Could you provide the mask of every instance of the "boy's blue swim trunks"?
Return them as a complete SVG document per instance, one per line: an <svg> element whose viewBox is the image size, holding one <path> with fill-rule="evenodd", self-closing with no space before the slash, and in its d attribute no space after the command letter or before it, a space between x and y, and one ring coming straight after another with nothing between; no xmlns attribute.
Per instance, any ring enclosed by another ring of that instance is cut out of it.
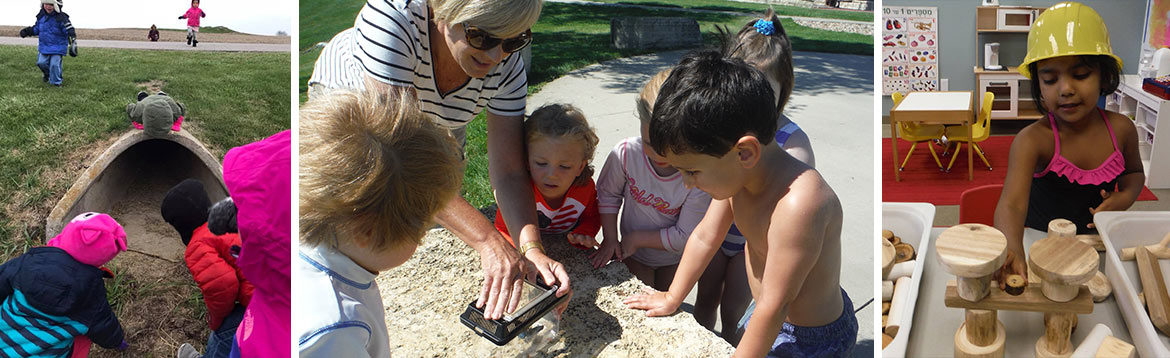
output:
<svg viewBox="0 0 1170 358"><path fill-rule="evenodd" d="M845 291L841 289L843 305L842 313L835 321L823 326L815 327L803 327L784 322L780 333L774 342L767 357L845 357L849 356L855 344L858 330L858 325L850 298ZM746 327L754 311L755 305L754 300L737 326L741 333Z"/></svg>

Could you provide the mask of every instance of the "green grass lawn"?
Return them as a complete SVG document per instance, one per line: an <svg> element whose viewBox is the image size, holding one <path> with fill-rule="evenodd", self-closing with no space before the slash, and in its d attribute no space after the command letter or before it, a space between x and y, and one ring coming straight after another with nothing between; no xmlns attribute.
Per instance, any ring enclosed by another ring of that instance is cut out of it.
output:
<svg viewBox="0 0 1170 358"><path fill-rule="evenodd" d="M6 88L0 96L0 194L0 239L0 258L6 259L44 241L43 222L52 206L76 178L60 174L66 172L81 173L79 168L63 168L66 164L85 165L90 163L71 163L81 156L77 151L84 149L102 151L92 145L130 130L124 107L134 100L141 83L153 82L189 108L184 125L216 154L222 155L227 149L261 139L290 126L289 54L155 51L83 48L79 57L65 57L63 65L64 87L54 87L42 82L42 72L35 66L36 48L32 46L0 46L0 81Z"/></svg>
<svg viewBox="0 0 1170 358"><path fill-rule="evenodd" d="M617 50L610 45L610 18L624 16L655 16L688 17L698 20L705 44L717 44L716 25L729 26L734 32L753 17L728 14L687 12L669 8L649 9L545 2L538 22L533 26L532 61L529 70L529 93L537 92L545 84L575 69L608 60L653 52L649 50ZM312 48L317 43L327 41L337 33L352 26L355 17L363 2L340 4L327 1L301 1L300 50L298 87L301 101L306 101L306 85L321 50ZM872 36L821 30L801 26L785 18L783 24L793 43L794 50L872 55ZM486 123L482 120L474 120L468 125L467 166L464 179L464 197L477 207L483 207L494 202L488 177L486 149ZM726 1L702 0L688 0L687 4L705 2L726 4ZM834 13L846 11L825 10Z"/></svg>
<svg viewBox="0 0 1170 358"><path fill-rule="evenodd" d="M597 2L668 7L709 10L763 13L770 6L766 4L741 2L721 0L672 0L668 1L662 0L589 0ZM770 5L778 14L786 16L808 17L864 21L869 22L873 21L873 12L865 11L822 9L817 9L783 5Z"/></svg>

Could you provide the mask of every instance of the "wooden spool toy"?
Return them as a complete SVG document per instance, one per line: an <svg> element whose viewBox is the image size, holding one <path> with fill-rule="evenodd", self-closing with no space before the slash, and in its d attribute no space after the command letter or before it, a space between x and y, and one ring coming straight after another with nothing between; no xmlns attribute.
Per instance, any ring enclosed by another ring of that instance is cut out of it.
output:
<svg viewBox="0 0 1170 358"><path fill-rule="evenodd" d="M1005 329L1002 323L997 320L997 311L993 310L967 309L965 313L965 321L956 332L954 340L954 357L965 358L992 358L1003 357L1006 339Z"/></svg>
<svg viewBox="0 0 1170 358"><path fill-rule="evenodd" d="M881 240L882 246L882 278L885 279L887 278L894 265L895 254L895 250L894 245L887 240Z"/></svg>
<svg viewBox="0 0 1170 358"><path fill-rule="evenodd" d="M1068 357L1072 355L1074 349L1069 338L1074 324L1075 313L1057 313L1049 312L1044 314L1045 331L1045 335L1039 338L1035 345L1035 356L1039 358L1058 357Z"/></svg>
<svg viewBox="0 0 1170 358"><path fill-rule="evenodd" d="M1038 240L1031 246L1028 257L1029 265L1040 278L1044 295L1055 302L1068 302L1077 296L1080 285L1089 281L1097 272L1099 256L1095 249L1075 239L1073 235L1054 235L1051 231L1048 238ZM1064 219L1056 219L1054 223Z"/></svg>
<svg viewBox="0 0 1170 358"><path fill-rule="evenodd" d="M1049 222L1047 234L1049 238L1075 238L1077 229L1075 224L1066 219L1055 219Z"/></svg>
<svg viewBox="0 0 1170 358"><path fill-rule="evenodd" d="M1001 267L1005 259L1007 242L1005 236L997 230L989 226L981 224L960 224L949 228L942 232L936 241L936 250L940 262L947 271L958 276L958 292L960 297L969 301L978 301L987 295L992 273Z"/></svg>
<svg viewBox="0 0 1170 358"><path fill-rule="evenodd" d="M1167 233L1161 240L1159 243L1144 246L1149 250L1149 252L1159 259L1170 259L1170 233ZM1122 261L1135 260L1135 247L1131 247L1129 248L1122 248L1119 257Z"/></svg>

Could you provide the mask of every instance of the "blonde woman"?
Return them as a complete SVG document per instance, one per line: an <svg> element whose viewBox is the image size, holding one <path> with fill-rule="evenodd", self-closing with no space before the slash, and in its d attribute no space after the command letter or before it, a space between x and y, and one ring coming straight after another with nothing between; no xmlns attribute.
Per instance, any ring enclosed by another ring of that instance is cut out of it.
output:
<svg viewBox="0 0 1170 358"><path fill-rule="evenodd" d="M558 297L570 293L569 278L562 265L546 256L541 246L530 176L525 167L523 124L527 90L525 66L519 51L531 42L530 29L540 15L541 0L384 0L367 2L356 19L354 27L337 34L324 49L317 61L309 85L310 98L329 88L351 88L370 91L413 92L419 100L421 109L436 123L450 130L461 146L466 143L465 125L483 111L486 117L490 179L503 217L523 256L505 239L479 211L462 198L455 198L438 213L436 220L479 253L485 276L477 304L483 308L487 319L497 319L517 308L522 285L520 281L533 264L546 283L559 284Z"/></svg>

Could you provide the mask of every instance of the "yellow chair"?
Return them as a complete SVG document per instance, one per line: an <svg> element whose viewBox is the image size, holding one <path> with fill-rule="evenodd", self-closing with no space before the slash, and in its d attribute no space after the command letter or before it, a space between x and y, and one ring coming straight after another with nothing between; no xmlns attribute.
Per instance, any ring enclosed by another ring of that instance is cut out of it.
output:
<svg viewBox="0 0 1170 358"><path fill-rule="evenodd" d="M940 171L944 169L939 158L930 142L934 140L941 139L944 132L944 126L937 124L924 124L912 122L898 122L898 135L902 139L913 143L910 148L898 169L903 170L909 159L919 143L923 142L927 142L927 147L935 161ZM896 107L902 101L903 97L902 93L898 92L893 92L891 96Z"/></svg>
<svg viewBox="0 0 1170 358"><path fill-rule="evenodd" d="M949 163L946 170L949 171L961 151L964 142L971 141L970 147L974 148L975 152L982 160L990 171L992 168L983 151L977 143L986 140L990 134L990 113L994 98L993 92L985 92L981 109L975 123L972 126L973 135L967 131L966 126L952 126L945 129L945 133L948 141L956 144L956 150Z"/></svg>

